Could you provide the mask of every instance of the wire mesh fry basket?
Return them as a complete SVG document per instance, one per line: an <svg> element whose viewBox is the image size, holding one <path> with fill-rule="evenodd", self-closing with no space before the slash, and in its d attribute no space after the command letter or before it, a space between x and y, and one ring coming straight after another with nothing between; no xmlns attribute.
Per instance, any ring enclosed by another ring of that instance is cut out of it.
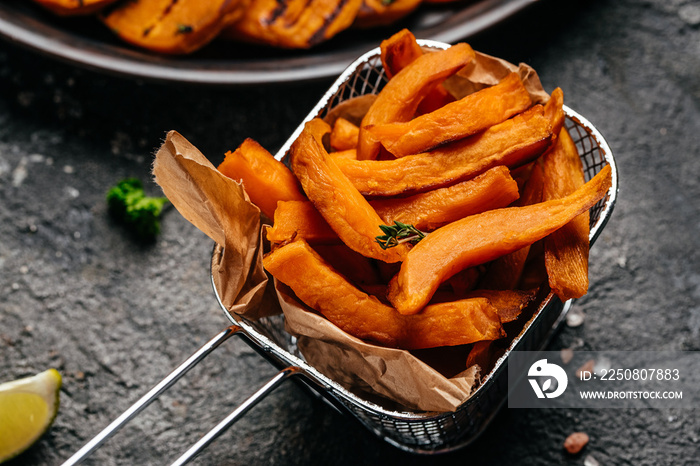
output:
<svg viewBox="0 0 700 466"><path fill-rule="evenodd" d="M551 293L544 298L519 333L474 390L470 398L452 412L420 412L390 409L348 390L307 363L297 347L295 338L286 332L283 314L252 321L228 311L222 303L214 286L215 297L232 325L215 336L63 464L78 464L218 346L233 335L239 335L254 349L281 371L185 452L174 464L185 464L283 381L294 376L309 390L342 413L349 415L380 438L404 451L427 454L451 451L469 444L482 432L507 399L508 385L507 375L508 357L512 351L537 351L543 349L563 320L571 305L570 301L563 303ZM608 164L612 169L612 185L606 196L590 209L590 244L594 243L610 217L616 200L618 185L617 171L611 150L601 134L584 117L565 106L566 120L565 125L577 146L587 181ZM344 71L278 152L276 158L283 159L306 122L317 117L323 117L338 104L351 98L367 94L376 94L387 81L377 48L360 57ZM447 48L447 44L429 41L419 41L422 47L438 49ZM214 263L221 250L217 245L211 258Z"/></svg>

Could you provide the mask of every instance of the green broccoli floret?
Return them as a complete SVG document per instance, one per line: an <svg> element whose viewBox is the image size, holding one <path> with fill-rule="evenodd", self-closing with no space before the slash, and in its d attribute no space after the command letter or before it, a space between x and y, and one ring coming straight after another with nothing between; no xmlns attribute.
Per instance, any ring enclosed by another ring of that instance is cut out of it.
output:
<svg viewBox="0 0 700 466"><path fill-rule="evenodd" d="M107 192L106 197L109 211L115 218L122 223L141 240L152 240L160 233L160 222L159 218L168 199L164 197L150 197L146 196L141 182L135 178L128 178L119 182Z"/></svg>

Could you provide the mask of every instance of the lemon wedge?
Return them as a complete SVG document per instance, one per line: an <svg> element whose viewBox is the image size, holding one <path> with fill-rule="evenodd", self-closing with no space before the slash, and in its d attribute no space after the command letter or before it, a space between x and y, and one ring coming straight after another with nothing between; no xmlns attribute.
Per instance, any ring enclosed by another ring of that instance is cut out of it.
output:
<svg viewBox="0 0 700 466"><path fill-rule="evenodd" d="M59 403L59 393L62 381L60 373L54 369L50 369L34 376L0 384L0 463L18 455L29 447L46 432L52 423L58 411Z"/></svg>

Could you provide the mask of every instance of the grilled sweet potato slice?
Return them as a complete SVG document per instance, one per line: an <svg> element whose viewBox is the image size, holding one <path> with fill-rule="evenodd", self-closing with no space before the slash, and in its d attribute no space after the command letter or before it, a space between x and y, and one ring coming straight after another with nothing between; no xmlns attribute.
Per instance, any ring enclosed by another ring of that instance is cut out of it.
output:
<svg viewBox="0 0 700 466"><path fill-rule="evenodd" d="M209 1L193 0L134 0L121 3L107 13L103 18L104 23L123 40L135 45L164 54L188 54L202 47L216 37L222 29L240 16L248 0L213 0Z"/></svg>
<svg viewBox="0 0 700 466"><path fill-rule="evenodd" d="M542 106L535 106L525 112L490 128L481 133L447 145L423 154L411 155L394 160L367 160L337 159L338 166L362 194L368 196L388 196L406 194L424 191L470 178L498 165L503 165L513 168L529 162L540 155L550 144L551 136L550 123L543 115Z"/></svg>
<svg viewBox="0 0 700 466"><path fill-rule="evenodd" d="M518 192L517 183L510 177L509 170L503 166L498 166L472 179L447 187L434 190L404 198L377 199L369 202L388 226L396 221L412 225L421 230L431 230L448 223L476 213L506 206L518 198Z"/></svg>
<svg viewBox="0 0 700 466"><path fill-rule="evenodd" d="M303 240L298 240L276 249L264 258L263 265L276 279L290 287L301 301L317 311L342 330L358 338L375 342L386 346L407 349L416 349L465 344L499 338L504 335L497 309L485 298L475 298L428 306L419 314L412 316L402 316L395 310L357 288L330 266Z"/></svg>
<svg viewBox="0 0 700 466"><path fill-rule="evenodd" d="M117 0L36 0L34 1L56 14L62 16L74 16L89 15L97 12L108 5L115 2Z"/></svg>
<svg viewBox="0 0 700 466"><path fill-rule="evenodd" d="M291 151L291 168L301 183L307 196L338 236L347 246L365 256L391 263L402 261L408 251L408 246L404 244L387 250L381 248L375 238L383 233L379 227L385 223L341 171L322 145L321 138L331 130L328 124L317 118L306 123L305 127L292 146Z"/></svg>
<svg viewBox="0 0 700 466"><path fill-rule="evenodd" d="M363 28L367 28L390 25L400 20L418 8L422 0L394 0L390 2L383 0L363 0L362 4L353 23L354 27Z"/></svg>
<svg viewBox="0 0 700 466"><path fill-rule="evenodd" d="M583 296L588 291L589 215L583 212L559 230L548 236L544 241L544 251L545 263L551 289L562 301ZM574 142L566 129L562 129L554 145L543 157L543 168L545 176L543 194L544 200L557 199L563 197L574 191L584 184L584 174L581 160Z"/></svg>
<svg viewBox="0 0 700 466"><path fill-rule="evenodd" d="M302 49L311 47L327 40L349 27L354 20L361 5L362 0L252 0L242 18L231 25L224 33L226 37L285 48Z"/></svg>
<svg viewBox="0 0 700 466"><path fill-rule="evenodd" d="M585 212L606 194L611 184L611 169L607 165L589 182L568 196L529 206L498 209L471 216L449 224L431 233L413 248L402 263L400 271L390 282L387 297L397 310L403 314L415 314L425 306L443 281L462 269L484 263L533 243L562 227L578 215Z"/></svg>
<svg viewBox="0 0 700 466"><path fill-rule="evenodd" d="M218 166L218 170L228 177L243 183L247 193L253 203L269 218L273 218L278 201L296 200L301 201L306 199L295 176L284 164L277 160L266 150L255 141L248 137L235 151L226 153L224 161Z"/></svg>
<svg viewBox="0 0 700 466"><path fill-rule="evenodd" d="M471 47L465 43L458 43L447 49L424 54L413 61L392 78L379 93L377 98L361 122L358 149L358 160L375 159L379 152L380 144L363 127L385 123L407 121L413 117L421 100L437 85L473 59L475 55Z"/></svg>
<svg viewBox="0 0 700 466"><path fill-rule="evenodd" d="M395 122L364 127L374 139L379 141L389 152L398 157L424 152L442 144L469 136L501 122L529 108L533 103L517 73L510 73L496 85L488 87L446 105L430 113L425 114L405 122Z"/></svg>

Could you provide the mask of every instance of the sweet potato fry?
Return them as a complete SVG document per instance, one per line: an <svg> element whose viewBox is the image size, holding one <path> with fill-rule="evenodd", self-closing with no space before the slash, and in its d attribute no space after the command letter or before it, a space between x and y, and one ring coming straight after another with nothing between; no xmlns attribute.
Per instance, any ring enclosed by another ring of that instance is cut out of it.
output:
<svg viewBox="0 0 700 466"><path fill-rule="evenodd" d="M425 98L419 103L416 114L419 115L430 113L456 100L441 84L439 84L427 94Z"/></svg>
<svg viewBox="0 0 700 466"><path fill-rule="evenodd" d="M495 260L489 266L485 275L479 283L479 286L485 289L503 290L508 289L516 289L522 275L530 248L529 244L524 247L503 256Z"/></svg>
<svg viewBox="0 0 700 466"><path fill-rule="evenodd" d="M358 338L388 346L406 349L415 349L466 344L478 341L500 338L504 333L496 310L485 297L427 306L422 313L412 316L402 316L395 310L357 288L331 267L303 240L298 240L276 249L263 259L264 267L278 280L290 287L301 301L317 311L342 330Z"/></svg>
<svg viewBox="0 0 700 466"><path fill-rule="evenodd" d="M430 113L425 114L405 122L395 122L366 126L365 129L391 153L397 157L424 152L445 143L464 138L504 121L512 116L525 110L533 104L530 97L517 73L510 73L496 85L488 87L446 105Z"/></svg>
<svg viewBox="0 0 700 466"><path fill-rule="evenodd" d="M375 197L410 194L440 187L473 177L497 165L504 165L511 168L527 163L540 155L549 146L551 138L550 123L543 115L543 106L535 106L527 111L475 135L423 154L411 155L393 160L363 160L337 159L338 166L363 195Z"/></svg>
<svg viewBox="0 0 700 466"><path fill-rule="evenodd" d="M478 365L480 369L480 373L481 377L485 377L494 360L495 348L492 341L481 341L473 344L472 348L467 356L466 367L468 368L474 365Z"/></svg>
<svg viewBox="0 0 700 466"><path fill-rule="evenodd" d="M424 54L414 35L407 29L403 29L381 42L380 47L380 57L386 76L390 79L400 71L416 59Z"/></svg>
<svg viewBox="0 0 700 466"><path fill-rule="evenodd" d="M375 265L376 261L366 257L354 251L343 244L316 244L311 247L335 270L356 286L361 286L363 289L368 288L381 286L385 291L386 285L377 285L382 282L379 271ZM385 292L380 296L385 297Z"/></svg>
<svg viewBox="0 0 700 466"><path fill-rule="evenodd" d="M271 243L278 244L285 243L301 237L312 244L322 244L339 243L340 239L310 201L279 201L274 212L273 226L267 230L267 238Z"/></svg>
<svg viewBox="0 0 700 466"><path fill-rule="evenodd" d="M248 137L235 151L226 153L224 161L218 166L218 170L229 178L242 182L252 202L269 218L273 218L278 200L307 200L301 190L299 183L292 172L282 163L276 159L266 150L255 141Z"/></svg>
<svg viewBox="0 0 700 466"><path fill-rule="evenodd" d="M415 36L408 29L403 29L382 42L380 46L380 56L386 75L390 79L401 70L423 54L423 50L417 42ZM446 90L442 84L438 84L431 90L427 94L418 105L417 112L419 114L429 113L455 100L455 98Z"/></svg>
<svg viewBox="0 0 700 466"><path fill-rule="evenodd" d="M403 244L391 249L383 249L374 239L383 233L379 227L385 223L341 171L326 151L321 142L322 136L331 131L329 125L319 119L309 121L291 148L291 168L301 183L308 197L338 236L347 246L363 255L387 262L397 262L402 261L408 251L408 246Z"/></svg>
<svg viewBox="0 0 700 466"><path fill-rule="evenodd" d="M451 186L434 190L404 198L389 198L370 201L372 206L388 226L396 221L412 225L421 230L431 230L448 223L476 213L501 207L505 207L518 198L518 192L517 183L510 177L509 170L504 166L497 166L470 180L464 181Z"/></svg>
<svg viewBox="0 0 700 466"><path fill-rule="evenodd" d="M517 288L523 290L528 290L537 289L547 282L547 272L544 259L544 240L539 240L530 246L523 270Z"/></svg>
<svg viewBox="0 0 700 466"><path fill-rule="evenodd" d="M490 289L503 290L516 289L520 281L530 249L530 244L522 248L500 257L490 263L486 272L479 285L481 288ZM536 204L542 202L543 176L543 172L540 163L534 162L528 179L525 183L521 196L514 204L514 206L523 206Z"/></svg>
<svg viewBox="0 0 700 466"><path fill-rule="evenodd" d="M356 160L356 157L357 153L355 149L348 149L346 150L331 152L328 154L335 160L342 158L354 160Z"/></svg>
<svg viewBox="0 0 700 466"><path fill-rule="evenodd" d="M468 44L460 43L447 49L425 54L417 58L393 77L379 93L377 98L364 117L360 129L358 149L358 159L363 160L376 158L380 146L363 127L383 123L407 121L413 117L418 105L428 92L446 78L471 61L474 57L474 52Z"/></svg>
<svg viewBox="0 0 700 466"><path fill-rule="evenodd" d="M562 301L583 296L588 291L589 215L583 213L544 240L545 263L551 289ZM566 129L562 129L553 147L543 156L543 168L545 176L543 195L545 200L555 199L568 195L584 183L583 167L574 142Z"/></svg>
<svg viewBox="0 0 700 466"><path fill-rule="evenodd" d="M491 290L479 289L467 293L466 298L475 298L479 297L488 299L497 310L500 319L502 323L514 322L520 315L522 311L535 297L535 293L531 291L507 290Z"/></svg>
<svg viewBox="0 0 700 466"><path fill-rule="evenodd" d="M450 277L440 285L440 289L446 290L449 289L450 293L444 293L439 297L439 291L434 294L430 302L441 302L454 300L460 298L464 298L470 292L476 289L484 272L484 267L480 266L476 266L463 269Z"/></svg>
<svg viewBox="0 0 700 466"><path fill-rule="evenodd" d="M356 148L358 142L359 128L344 118L341 117L336 120L332 127L332 130L330 136L330 145L333 150L338 151L342 151L354 149Z"/></svg>
<svg viewBox="0 0 700 466"><path fill-rule="evenodd" d="M517 184L510 177L507 167L498 166L475 178L446 188L442 188L406 198L391 198L369 202L379 215L384 224L391 225L396 221L412 225L421 230L428 231L455 220L483 211L506 206L518 197ZM285 243L297 238L303 238L314 245L340 242L339 238L310 201L279 201L274 216L274 223L267 233L268 240L274 243Z"/></svg>
<svg viewBox="0 0 700 466"><path fill-rule="evenodd" d="M531 206L498 209L471 216L449 224L431 233L413 248L402 263L400 271L390 282L387 297L397 310L403 314L415 314L425 306L443 281L462 269L486 262L514 251L543 238L586 211L605 195L611 184L611 169L607 165L589 182L568 196L547 201Z"/></svg>
<svg viewBox="0 0 700 466"><path fill-rule="evenodd" d="M551 94L549 99L545 105L544 115L550 120L552 125L552 131L554 135L559 135L565 120L565 114L563 108L563 92L561 88L556 88Z"/></svg>
<svg viewBox="0 0 700 466"><path fill-rule="evenodd" d="M450 302L432 304L425 307L420 314L411 315L404 324L406 331L404 339L400 343L400 347L407 349L420 349L444 346L453 346L487 340L494 340L505 336L496 308L486 298L471 298ZM392 309L396 316L400 314Z"/></svg>

